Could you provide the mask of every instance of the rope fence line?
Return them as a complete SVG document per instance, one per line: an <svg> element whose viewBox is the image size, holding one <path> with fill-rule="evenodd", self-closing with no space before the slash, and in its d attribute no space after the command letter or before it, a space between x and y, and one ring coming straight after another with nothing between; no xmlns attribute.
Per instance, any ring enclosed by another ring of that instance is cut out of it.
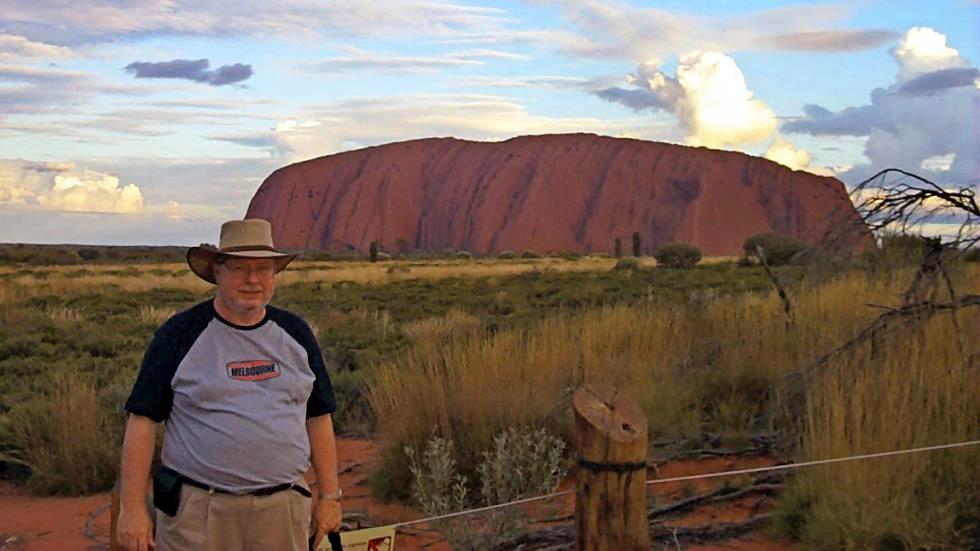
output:
<svg viewBox="0 0 980 551"><path fill-rule="evenodd" d="M770 466L675 477L647 480L647 486L659 484L726 477L766 472L790 470L819 465L840 463L861 460L935 451L980 445L980 439L968 441L882 452L871 453ZM476 514L502 508L574 494L577 490L566 490L548 494L520 499L504 503L414 520L391 524L395 529L460 516Z"/></svg>

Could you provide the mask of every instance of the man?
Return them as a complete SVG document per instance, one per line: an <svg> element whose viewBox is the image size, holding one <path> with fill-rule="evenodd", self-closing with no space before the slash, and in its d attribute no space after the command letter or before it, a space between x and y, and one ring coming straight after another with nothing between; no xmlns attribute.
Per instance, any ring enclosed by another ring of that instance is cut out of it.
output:
<svg viewBox="0 0 980 551"><path fill-rule="evenodd" d="M187 259L192 272L217 286L214 297L172 317L154 333L125 409L129 412L122 454L121 501L118 529L118 541L127 551L260 551L307 551L312 520L317 546L325 533L339 530L341 514L335 441L331 417L336 402L317 341L307 324L295 314L268 305L275 288L275 277L295 256L275 250L268 221L253 219L223 223L218 248L206 246L189 248ZM160 469L154 479L157 527L155 543L145 502L157 424L165 422ZM321 489L314 504L303 476L311 465Z"/></svg>

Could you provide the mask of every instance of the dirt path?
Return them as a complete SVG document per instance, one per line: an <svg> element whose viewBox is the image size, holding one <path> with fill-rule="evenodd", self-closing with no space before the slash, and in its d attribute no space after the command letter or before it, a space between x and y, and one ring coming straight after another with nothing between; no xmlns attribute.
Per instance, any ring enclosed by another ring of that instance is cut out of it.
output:
<svg viewBox="0 0 980 551"><path fill-rule="evenodd" d="M108 549L110 494L99 494L76 498L30 496L24 489L3 483L0 487L0 551L104 551ZM365 525L380 525L420 518L420 512L405 506L381 503L370 495L367 481L377 450L371 440L339 439L338 444L339 466L341 473L341 485L345 493L344 505L345 517L354 529L359 522ZM701 507L672 519L664 525L671 527L695 527L720 522L739 522L771 506L766 497L749 497L721 505ZM768 458L728 459L711 459L672 462L659 467L660 477L671 477L772 464ZM431 551L444 551L450 549L439 533L426 526L419 526L399 532L396 543L399 550L424 549ZM714 546L683 546L688 550L722 549L748 551L768 551L788 548L787 544L770 541L758 533L742 539L729 540ZM653 486L651 492L655 503L668 503L696 492L710 491L723 482L699 482L695 484L666 484ZM566 517L574 511L574 501L570 495L553 503L527 509L528 518ZM566 481L563 487L571 487L572 481Z"/></svg>

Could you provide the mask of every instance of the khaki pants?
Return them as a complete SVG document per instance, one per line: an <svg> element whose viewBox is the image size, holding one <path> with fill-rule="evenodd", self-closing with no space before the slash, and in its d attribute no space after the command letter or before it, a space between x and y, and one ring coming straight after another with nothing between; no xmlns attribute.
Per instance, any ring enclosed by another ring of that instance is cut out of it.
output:
<svg viewBox="0 0 980 551"><path fill-rule="evenodd" d="M215 493L184 484L182 488L177 516L171 517L157 510L156 551L307 551L311 513L311 500L294 490L287 490L266 496L243 496Z"/></svg>

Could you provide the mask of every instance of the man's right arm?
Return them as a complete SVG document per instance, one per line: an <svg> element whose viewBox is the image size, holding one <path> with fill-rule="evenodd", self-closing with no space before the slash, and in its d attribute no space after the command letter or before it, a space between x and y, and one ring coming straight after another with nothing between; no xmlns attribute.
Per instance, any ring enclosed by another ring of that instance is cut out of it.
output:
<svg viewBox="0 0 980 551"><path fill-rule="evenodd" d="M120 500L120 511L118 523L117 538L120 545L128 551L146 551L153 548L153 534L151 521L146 505L147 490L151 464L155 449L157 423L150 418L131 413L127 422L122 452Z"/></svg>

